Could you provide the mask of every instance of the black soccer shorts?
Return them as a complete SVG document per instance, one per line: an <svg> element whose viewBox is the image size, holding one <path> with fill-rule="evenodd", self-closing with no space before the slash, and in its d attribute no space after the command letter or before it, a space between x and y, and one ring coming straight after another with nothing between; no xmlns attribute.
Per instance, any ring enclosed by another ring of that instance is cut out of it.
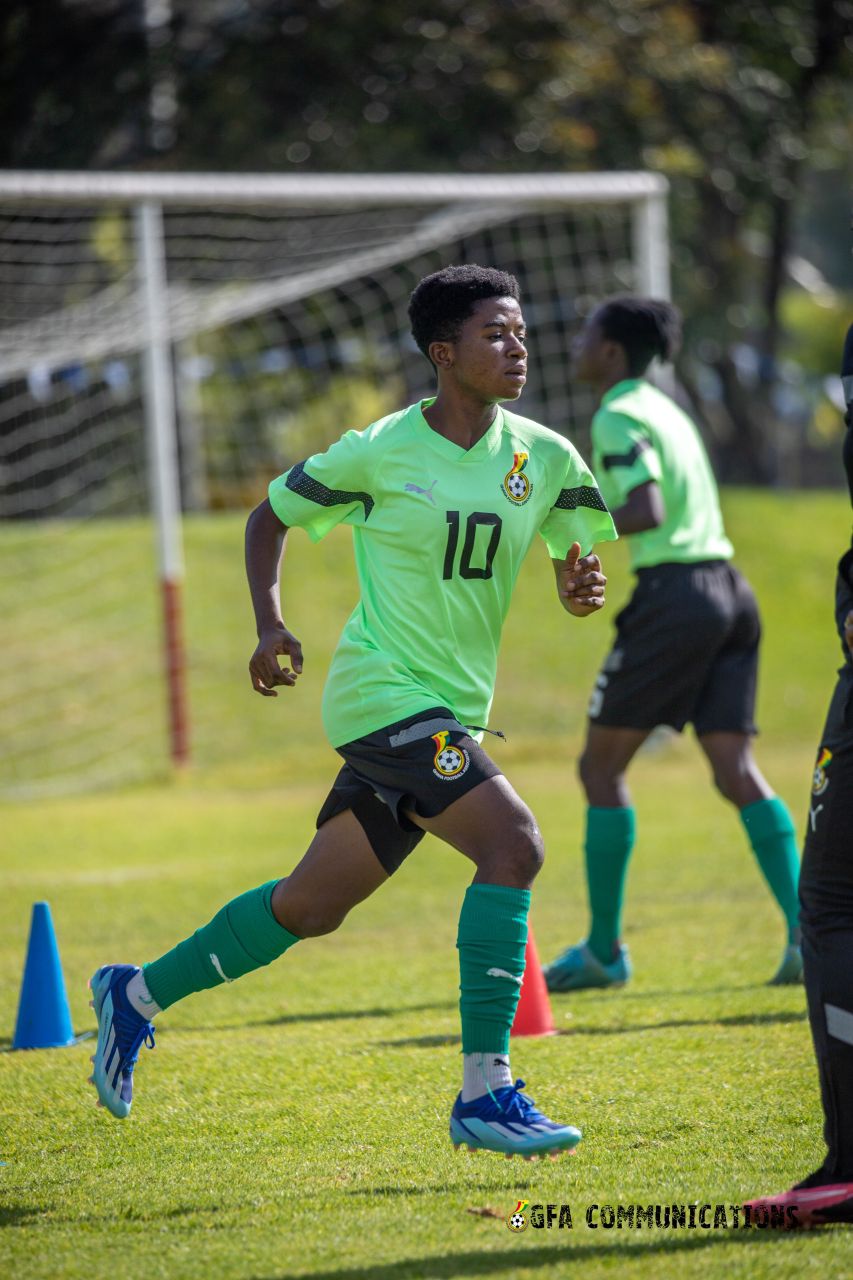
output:
<svg viewBox="0 0 853 1280"><path fill-rule="evenodd" d="M651 730L665 724L680 732L691 721L698 735L713 732L755 733L754 714L761 624L756 600L747 580L726 560L683 564L669 563L638 570L636 587L627 605L616 617L616 640L597 678L588 709L590 721L597 725Z"/></svg>
<svg viewBox="0 0 853 1280"><path fill-rule="evenodd" d="M502 772L447 708L434 707L336 748L345 761L317 818L317 828L339 813L352 809L384 869L391 875L426 834L406 817L406 810L428 818L434 817L480 783Z"/></svg>

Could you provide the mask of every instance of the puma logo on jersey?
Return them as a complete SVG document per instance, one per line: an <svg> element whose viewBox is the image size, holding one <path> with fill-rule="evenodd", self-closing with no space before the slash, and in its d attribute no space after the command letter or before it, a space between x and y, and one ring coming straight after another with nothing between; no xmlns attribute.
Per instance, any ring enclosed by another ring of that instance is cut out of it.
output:
<svg viewBox="0 0 853 1280"><path fill-rule="evenodd" d="M432 491L437 483L434 479L428 489L424 488L413 483L406 483L404 487L405 491L424 496L428 498L432 505L436 505Z"/></svg>

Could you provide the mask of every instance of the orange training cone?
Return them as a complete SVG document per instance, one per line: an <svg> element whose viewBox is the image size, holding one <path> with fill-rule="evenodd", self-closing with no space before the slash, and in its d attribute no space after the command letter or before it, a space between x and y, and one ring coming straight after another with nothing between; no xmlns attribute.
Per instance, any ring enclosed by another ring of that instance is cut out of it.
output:
<svg viewBox="0 0 853 1280"><path fill-rule="evenodd" d="M511 1036L543 1036L557 1033L554 1024L546 984L538 958L532 930L529 930L526 948L524 979L513 1025L511 1031Z"/></svg>

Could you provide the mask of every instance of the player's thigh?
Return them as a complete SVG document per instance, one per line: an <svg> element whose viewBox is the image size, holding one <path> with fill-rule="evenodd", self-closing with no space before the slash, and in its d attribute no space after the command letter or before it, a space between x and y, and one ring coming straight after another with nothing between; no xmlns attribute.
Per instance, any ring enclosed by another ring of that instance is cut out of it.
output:
<svg viewBox="0 0 853 1280"><path fill-rule="evenodd" d="M531 882L540 866L544 855L543 841L535 817L504 775L499 774L484 781L450 804L441 813L427 818L412 810L406 815L424 830L438 837L472 860L487 879L489 873L500 867L524 884Z"/></svg>
<svg viewBox="0 0 853 1280"><path fill-rule="evenodd" d="M390 877L381 864L363 827L351 810L347 809L328 819L318 830L308 849L291 874L278 883L272 897L273 912L280 923L300 937L332 931L351 908L368 897Z"/></svg>

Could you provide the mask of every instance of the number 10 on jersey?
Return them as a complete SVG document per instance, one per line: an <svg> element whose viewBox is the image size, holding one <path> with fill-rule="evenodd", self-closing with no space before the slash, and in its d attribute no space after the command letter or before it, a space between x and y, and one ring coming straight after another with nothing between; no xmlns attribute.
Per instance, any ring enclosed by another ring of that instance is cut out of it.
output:
<svg viewBox="0 0 853 1280"><path fill-rule="evenodd" d="M458 565L458 575L464 579L488 579L492 577L492 564L500 542L502 526L501 518L495 513L473 512L467 517L462 551ZM455 564L460 532L460 513L456 511L446 511L448 532L443 571L443 580L450 580L454 576ZM472 565L478 526L491 527L491 532L483 565Z"/></svg>

